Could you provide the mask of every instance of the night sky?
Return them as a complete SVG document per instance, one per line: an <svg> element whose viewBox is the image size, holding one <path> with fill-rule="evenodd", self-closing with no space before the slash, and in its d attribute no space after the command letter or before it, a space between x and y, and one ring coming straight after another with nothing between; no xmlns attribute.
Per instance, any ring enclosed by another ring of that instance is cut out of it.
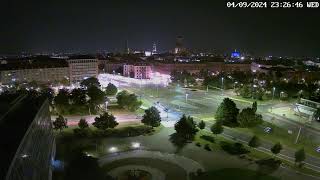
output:
<svg viewBox="0 0 320 180"><path fill-rule="evenodd" d="M103 0L99 1L91 0L84 1L78 0L44 0L40 1L26 0L22 1L12 0L5 0L0 3L1 10L0 15L0 54L26 52L68 52L72 51L95 52L100 50L113 51L123 51L127 39L131 49L140 49L151 50L153 41L157 43L158 50L165 51L172 49L175 45L175 37L182 34L186 48L194 49L230 51L234 49L244 50L256 55L307 56L320 56L320 8L316 9L230 9L226 8L226 1L221 0L173 1L162 1L143 0L119 1Z"/></svg>

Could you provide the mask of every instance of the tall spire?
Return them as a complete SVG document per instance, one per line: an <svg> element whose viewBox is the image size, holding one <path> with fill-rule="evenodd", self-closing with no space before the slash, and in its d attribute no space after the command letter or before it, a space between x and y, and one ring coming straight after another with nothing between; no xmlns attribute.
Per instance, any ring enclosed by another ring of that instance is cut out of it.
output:
<svg viewBox="0 0 320 180"><path fill-rule="evenodd" d="M127 54L131 53L130 52L128 41L129 40L126 40L126 43L125 52Z"/></svg>
<svg viewBox="0 0 320 180"><path fill-rule="evenodd" d="M153 44L152 54L157 54L157 49L155 41Z"/></svg>

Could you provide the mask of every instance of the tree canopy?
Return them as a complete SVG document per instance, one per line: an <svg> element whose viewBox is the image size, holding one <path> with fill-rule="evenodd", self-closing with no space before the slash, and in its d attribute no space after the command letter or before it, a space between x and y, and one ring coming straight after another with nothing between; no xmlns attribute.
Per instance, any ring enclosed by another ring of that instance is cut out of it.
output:
<svg viewBox="0 0 320 180"><path fill-rule="evenodd" d="M117 98L118 105L123 108L125 108L131 111L135 111L141 106L142 102L138 100L137 96L135 94L131 94L124 90L118 93L116 98Z"/></svg>
<svg viewBox="0 0 320 180"><path fill-rule="evenodd" d="M104 92L100 90L101 89L95 86L92 86L87 89L87 94L90 99L88 101L89 105L94 106L96 106L104 103L105 101L105 96Z"/></svg>
<svg viewBox="0 0 320 180"><path fill-rule="evenodd" d="M306 155L304 149L305 148L303 148L299 149L299 150L295 152L295 162L296 162L300 163L306 159Z"/></svg>
<svg viewBox="0 0 320 180"><path fill-rule="evenodd" d="M188 72L184 70L185 71L177 71L175 70L171 72L171 80L174 82L187 83L187 85L189 84L193 84L195 83L195 79L192 74L191 74Z"/></svg>
<svg viewBox="0 0 320 180"><path fill-rule="evenodd" d="M55 105L60 106L65 106L69 104L69 94L68 90L64 89L60 89L57 95L54 99L54 101Z"/></svg>
<svg viewBox="0 0 320 180"><path fill-rule="evenodd" d="M253 102L252 107L253 112L254 111L255 114L257 110L257 102L255 102L257 101Z"/></svg>
<svg viewBox="0 0 320 180"><path fill-rule="evenodd" d="M282 149L282 144L281 146L280 142L276 143L271 149L271 152L276 155L279 154Z"/></svg>
<svg viewBox="0 0 320 180"><path fill-rule="evenodd" d="M81 118L79 122L78 121L78 125L80 129L84 129L89 127L89 125L86 120L86 119Z"/></svg>
<svg viewBox="0 0 320 180"><path fill-rule="evenodd" d="M237 120L240 127L246 128L250 127L254 127L262 123L263 122L262 117L260 114L256 114L254 110L255 109L249 108L244 108L238 115Z"/></svg>
<svg viewBox="0 0 320 180"><path fill-rule="evenodd" d="M237 116L239 112L239 110L236 106L236 105L231 99L227 98L225 98L218 108L215 115L216 120L222 122L223 124L224 125L232 127L236 127L238 124L237 120Z"/></svg>
<svg viewBox="0 0 320 180"><path fill-rule="evenodd" d="M221 121L216 121L211 127L210 129L213 134L217 135L222 133L224 129Z"/></svg>
<svg viewBox="0 0 320 180"><path fill-rule="evenodd" d="M79 106L87 104L86 103L86 94L85 90L78 88L77 89L73 89L70 94L70 97L72 104L77 105Z"/></svg>
<svg viewBox="0 0 320 180"><path fill-rule="evenodd" d="M248 144L250 147L256 148L260 146L261 144L261 142L258 136L257 137L256 135L252 137Z"/></svg>
<svg viewBox="0 0 320 180"><path fill-rule="evenodd" d="M69 127L67 125L67 118L66 120L63 116L59 115L53 123L54 129L62 131L62 129Z"/></svg>
<svg viewBox="0 0 320 180"><path fill-rule="evenodd" d="M115 119L115 117L111 114L107 113L109 112L105 112L102 114L100 114L100 116L95 118L94 121L92 125L101 130L105 130L109 128L113 128L117 126L118 124L118 123Z"/></svg>
<svg viewBox="0 0 320 180"><path fill-rule="evenodd" d="M201 120L198 125L199 129L203 130L204 129L206 125L204 121L202 120Z"/></svg>
<svg viewBox="0 0 320 180"><path fill-rule="evenodd" d="M95 77L90 77L88 78L83 80L80 84L81 87L88 88L94 86L99 88L101 86L97 78Z"/></svg>
<svg viewBox="0 0 320 180"><path fill-rule="evenodd" d="M148 125L154 127L160 126L161 121L160 112L153 106L151 107L150 108L145 110L145 115L144 113L142 120L140 121L146 125Z"/></svg>
<svg viewBox="0 0 320 180"><path fill-rule="evenodd" d="M111 96L116 94L118 91L117 87L113 84L111 83L109 83L106 88L106 92L105 90L106 94L107 95L111 95Z"/></svg>
<svg viewBox="0 0 320 180"><path fill-rule="evenodd" d="M198 129L196 128L196 124L192 117L188 116L188 118L184 113L183 115L180 119L174 126L175 129L177 133L178 134L187 138L191 138L197 133Z"/></svg>

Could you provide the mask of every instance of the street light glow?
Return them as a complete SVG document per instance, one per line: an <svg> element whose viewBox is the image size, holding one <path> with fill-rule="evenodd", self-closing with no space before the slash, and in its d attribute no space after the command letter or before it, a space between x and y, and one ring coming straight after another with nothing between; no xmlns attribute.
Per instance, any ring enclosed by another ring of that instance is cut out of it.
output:
<svg viewBox="0 0 320 180"><path fill-rule="evenodd" d="M109 150L109 152L114 152L118 151L118 148L116 147L110 147Z"/></svg>
<svg viewBox="0 0 320 180"><path fill-rule="evenodd" d="M140 143L138 142L133 142L132 145L133 148L139 148L140 147Z"/></svg>

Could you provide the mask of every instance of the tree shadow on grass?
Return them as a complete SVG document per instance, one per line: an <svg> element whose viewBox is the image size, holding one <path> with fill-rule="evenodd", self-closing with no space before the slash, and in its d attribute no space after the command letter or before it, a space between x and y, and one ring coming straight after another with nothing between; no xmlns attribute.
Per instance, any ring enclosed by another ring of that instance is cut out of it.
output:
<svg viewBox="0 0 320 180"><path fill-rule="evenodd" d="M172 144L176 147L176 151L175 152L176 154L181 152L181 150L185 147L187 143L191 143L194 138L195 137L187 138L184 136L177 133L172 133L174 134L171 134L169 139Z"/></svg>

